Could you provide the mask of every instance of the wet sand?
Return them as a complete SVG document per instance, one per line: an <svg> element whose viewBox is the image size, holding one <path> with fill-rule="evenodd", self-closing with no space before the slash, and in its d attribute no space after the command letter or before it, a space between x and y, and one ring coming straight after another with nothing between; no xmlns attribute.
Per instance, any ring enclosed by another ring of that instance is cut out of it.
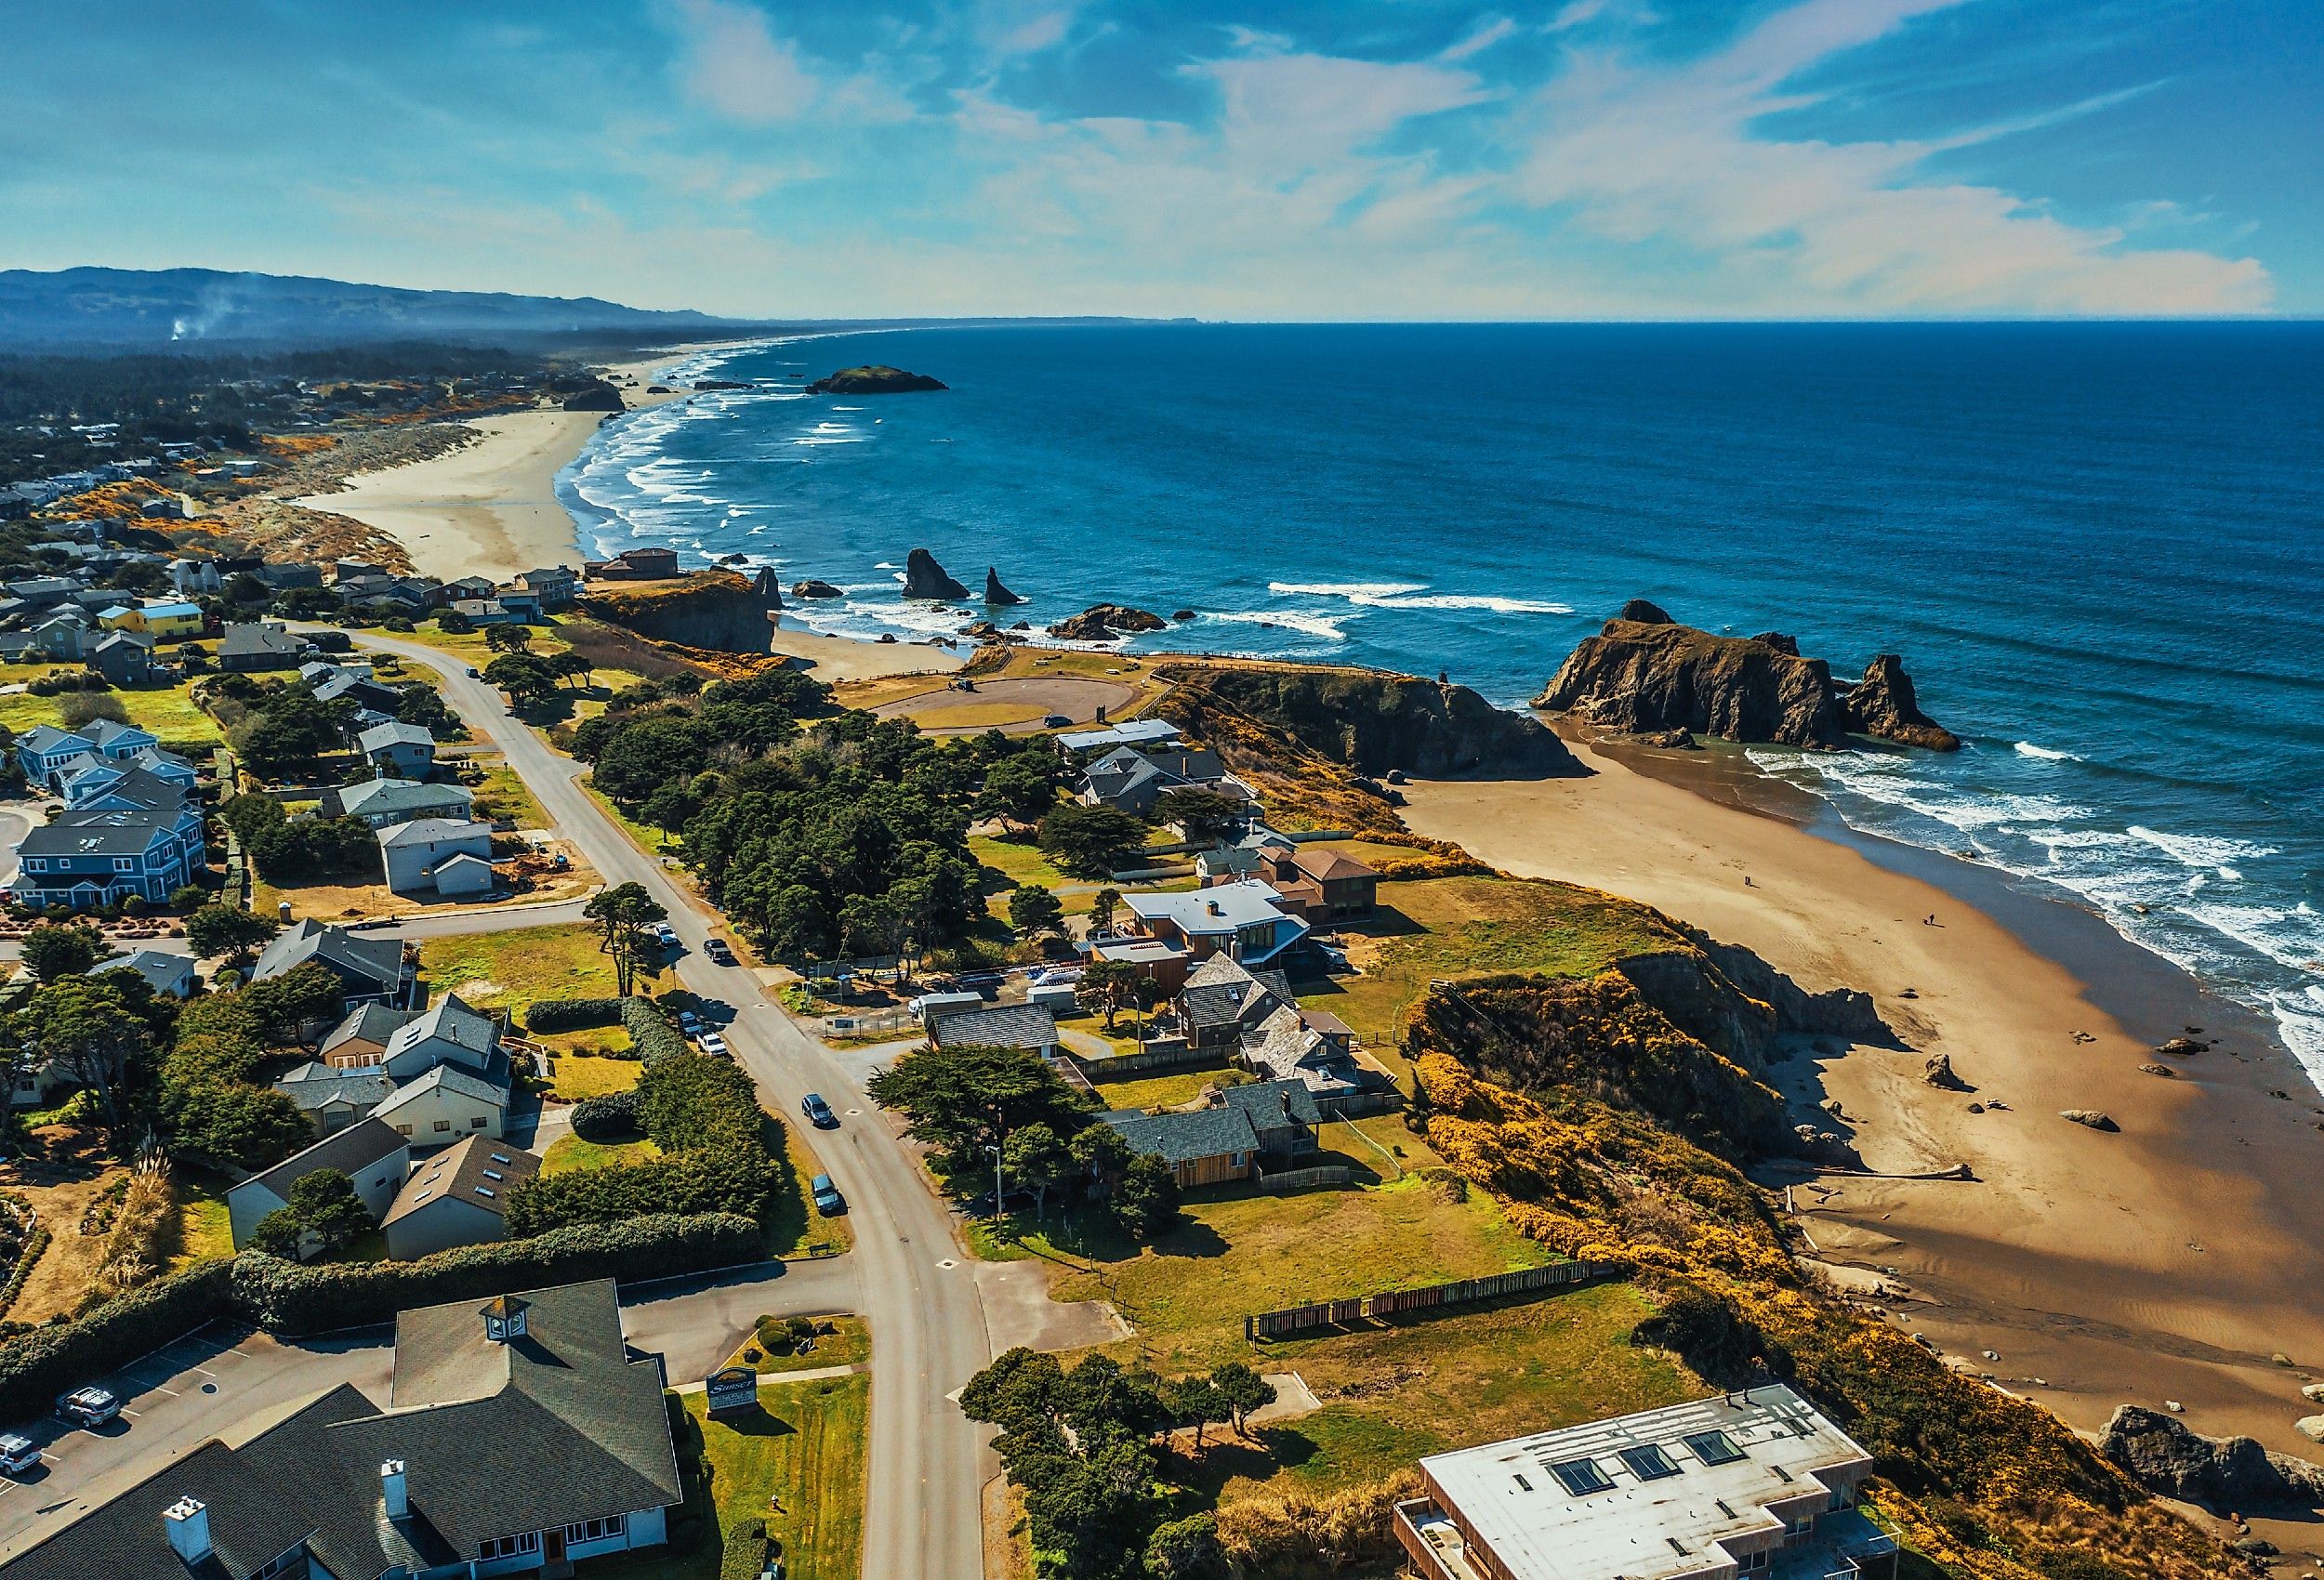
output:
<svg viewBox="0 0 2324 1580"><path fill-rule="evenodd" d="M1912 1298L1887 1300L1899 1323L2004 1386L2042 1401L2078 1429L2095 1431L2118 1403L2180 1402L2197 1430L2249 1434L2282 1452L2324 1457L2291 1423L2315 1411L2298 1388L2324 1376L2324 1104L2258 1019L2209 997L2186 973L2123 941L2087 911L2027 893L1973 864L1845 833L1811 797L1761 777L1735 754L1643 753L1576 744L1591 778L1411 784L1407 820L1417 833L1455 840L1507 872L1577 881L1639 899L1757 953L1812 990L1846 985L1869 991L1900 1046L1802 1050L1771 1073L1817 1124L1848 1136L1870 1170L1906 1174L1967 1163L1974 1182L1820 1179L1792 1191L1805 1229L1826 1258L1908 1287ZM2153 1045L2195 1024L2221 1045L2186 1060L2158 1057ZM1973 1091L1940 1091L1922 1080L1925 1059L1942 1051ZM2106 1135L2060 1118L2064 1108L2103 1110L2121 1126ZM2174 1066L2172 1079L2141 1072L2143 1062ZM1837 1098L1844 1122L1814 1111Z"/></svg>

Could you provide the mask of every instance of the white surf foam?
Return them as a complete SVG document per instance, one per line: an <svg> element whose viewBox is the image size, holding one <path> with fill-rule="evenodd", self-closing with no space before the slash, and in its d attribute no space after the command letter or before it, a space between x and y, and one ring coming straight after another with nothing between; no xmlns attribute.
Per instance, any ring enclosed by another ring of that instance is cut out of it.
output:
<svg viewBox="0 0 2324 1580"><path fill-rule="evenodd" d="M2084 761L2079 755L2069 752L2045 747L2027 741L2019 741L2014 744L2014 751L2021 756L2042 761Z"/></svg>
<svg viewBox="0 0 2324 1580"><path fill-rule="evenodd" d="M1309 612L1275 611L1206 612L1200 617L1204 622L1277 626L1291 629L1335 643L1343 643L1348 639L1341 624L1347 616L1332 616Z"/></svg>

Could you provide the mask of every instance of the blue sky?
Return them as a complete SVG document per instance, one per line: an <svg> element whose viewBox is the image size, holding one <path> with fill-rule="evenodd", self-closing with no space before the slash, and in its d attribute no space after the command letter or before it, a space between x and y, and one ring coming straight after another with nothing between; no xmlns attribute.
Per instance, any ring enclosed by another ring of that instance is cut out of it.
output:
<svg viewBox="0 0 2324 1580"><path fill-rule="evenodd" d="M91 0L9 9L9 100L0 119L0 267L205 265L432 286L604 296L641 305L772 316L1117 313L1258 319L1889 317L2324 312L2324 7L2314 0L1561 0L1532 6L1376 0L1235 5L1048 0L637 0L637 4Z"/></svg>

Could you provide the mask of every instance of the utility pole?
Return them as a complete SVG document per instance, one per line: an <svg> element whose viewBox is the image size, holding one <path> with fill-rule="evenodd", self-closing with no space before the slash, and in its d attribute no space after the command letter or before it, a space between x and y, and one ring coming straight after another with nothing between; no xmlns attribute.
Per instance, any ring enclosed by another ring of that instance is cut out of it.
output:
<svg viewBox="0 0 2324 1580"><path fill-rule="evenodd" d="M997 1228L1003 1220L1005 1209L1004 1205L1001 1147L990 1144L986 1149L994 1158L996 1184L994 1221Z"/></svg>

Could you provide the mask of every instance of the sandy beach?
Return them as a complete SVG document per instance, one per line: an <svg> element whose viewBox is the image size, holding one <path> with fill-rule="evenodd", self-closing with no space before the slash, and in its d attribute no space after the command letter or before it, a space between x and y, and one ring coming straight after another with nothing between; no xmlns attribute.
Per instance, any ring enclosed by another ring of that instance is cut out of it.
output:
<svg viewBox="0 0 2324 1580"><path fill-rule="evenodd" d="M606 418L608 414L542 409L473 419L468 425L482 436L477 441L428 460L353 477L342 490L292 502L355 519L388 534L403 546L417 572L445 580L482 575L500 582L535 566L576 565L582 558L572 516L554 494L553 481ZM645 388L668 366L716 346L671 348L608 367L632 410L683 398L683 393L652 394Z"/></svg>
<svg viewBox="0 0 2324 1580"><path fill-rule="evenodd" d="M2102 922L2045 900L1992 906L2008 926L1944 888L1783 820L1665 780L1671 773L1710 782L1719 769L1660 761L1650 775L1578 742L1590 779L1412 784L1407 820L1416 832L1457 841L1507 872L1575 881L1636 898L1753 950L1808 987L1868 990L1902 1047L1856 1047L1837 1057L1803 1050L1774 1073L1805 1105L1835 1098L1868 1169L1904 1174L1967 1163L1974 1182L1820 1179L1792 1192L1812 1243L1853 1282L1904 1284L1912 1297L1888 1300L1899 1323L2002 1385L2042 1401L2078 1429L2095 1431L2118 1403L2180 1402L2199 1431L2248 1433L2280 1452L2317 1454L2291 1423L2312 1411L2298 1388L2324 1374L2324 1146L2316 1097L2287 1056L2163 961L2085 933ZM2151 1046L2184 1024L2203 1024L2223 1045L2185 1060L2159 1060ZM1925 1059L1942 1051L1973 1091L1939 1091L1922 1080ZM2059 962L2048 928L2095 961L2099 993ZM2060 1118L2065 1108L2103 1110L2121 1129L2106 1135ZM2136 1006L2129 1026L2100 1005ZM2177 1079L2141 1072L2156 1061L2176 1066Z"/></svg>
<svg viewBox="0 0 2324 1580"><path fill-rule="evenodd" d="M818 633L786 619L778 618L772 626L771 652L802 660L813 667L817 678L831 683L920 674L946 674L960 668L968 656L961 652L903 641L885 643Z"/></svg>

